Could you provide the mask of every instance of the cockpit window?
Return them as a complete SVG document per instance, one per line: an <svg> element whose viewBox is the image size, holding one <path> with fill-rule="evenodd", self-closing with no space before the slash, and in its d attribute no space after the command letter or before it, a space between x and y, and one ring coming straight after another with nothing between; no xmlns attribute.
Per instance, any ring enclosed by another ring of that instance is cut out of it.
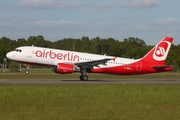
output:
<svg viewBox="0 0 180 120"><path fill-rule="evenodd" d="M18 52L22 52L22 50L20 49L15 49L14 51Z"/></svg>

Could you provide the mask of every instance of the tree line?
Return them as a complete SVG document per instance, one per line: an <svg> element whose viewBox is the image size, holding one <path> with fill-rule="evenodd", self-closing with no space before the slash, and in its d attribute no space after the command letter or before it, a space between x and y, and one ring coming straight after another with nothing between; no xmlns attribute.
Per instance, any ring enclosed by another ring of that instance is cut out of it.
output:
<svg viewBox="0 0 180 120"><path fill-rule="evenodd" d="M141 39L134 37L132 37L126 38L122 40L116 40L112 38L103 39L99 37L94 38L90 39L88 37L84 36L80 39L66 38L59 40L55 41L45 40L43 36L39 35L40 36L30 36L30 37L26 39L24 38L20 38L16 40L11 40L10 38L4 37L0 38L0 64L2 63L4 58L6 57L6 53L13 50L18 47L21 46L29 46L33 45L35 46L52 48L59 49L75 51L82 52L97 54L104 54L112 56L122 57L129 58L133 58L135 59L143 57L153 46L151 45L146 45L145 41ZM171 48L166 61L166 64L174 66L174 70L178 72L178 68L180 68L180 55L179 53L180 49L180 45L176 45L172 44ZM12 62L8 60L8 65Z"/></svg>

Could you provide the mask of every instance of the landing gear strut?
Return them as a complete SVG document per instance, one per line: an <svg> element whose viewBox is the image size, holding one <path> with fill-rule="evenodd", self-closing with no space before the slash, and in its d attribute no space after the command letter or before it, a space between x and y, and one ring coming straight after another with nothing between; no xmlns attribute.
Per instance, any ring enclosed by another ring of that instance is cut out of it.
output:
<svg viewBox="0 0 180 120"><path fill-rule="evenodd" d="M86 74L86 69L84 67L81 71L81 73L80 80L83 81L88 81L88 76Z"/></svg>
<svg viewBox="0 0 180 120"><path fill-rule="evenodd" d="M27 74L29 74L29 70L30 64L29 65L28 63L27 68L25 72Z"/></svg>

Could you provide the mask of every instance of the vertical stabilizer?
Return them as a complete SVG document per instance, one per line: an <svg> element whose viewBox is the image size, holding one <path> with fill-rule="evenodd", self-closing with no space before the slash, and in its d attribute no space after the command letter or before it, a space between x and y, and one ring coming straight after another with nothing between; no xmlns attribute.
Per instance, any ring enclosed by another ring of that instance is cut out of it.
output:
<svg viewBox="0 0 180 120"><path fill-rule="evenodd" d="M168 37L166 37L162 39L155 47L151 49L151 51L146 54L143 58L140 59L143 61L145 61L153 64L160 65L164 65L164 63L166 59L170 49L173 39L174 38Z"/></svg>

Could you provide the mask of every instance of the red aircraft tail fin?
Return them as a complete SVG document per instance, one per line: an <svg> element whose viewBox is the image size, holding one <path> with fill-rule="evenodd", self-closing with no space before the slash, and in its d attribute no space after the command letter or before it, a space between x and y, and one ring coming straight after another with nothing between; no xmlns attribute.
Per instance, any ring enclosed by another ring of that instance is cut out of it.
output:
<svg viewBox="0 0 180 120"><path fill-rule="evenodd" d="M154 65L160 65L158 66L164 65L164 63L166 59L170 49L173 39L174 38L168 37L166 37L162 39L155 47L151 49L152 50L148 52L145 56L140 59L143 61L145 61Z"/></svg>

